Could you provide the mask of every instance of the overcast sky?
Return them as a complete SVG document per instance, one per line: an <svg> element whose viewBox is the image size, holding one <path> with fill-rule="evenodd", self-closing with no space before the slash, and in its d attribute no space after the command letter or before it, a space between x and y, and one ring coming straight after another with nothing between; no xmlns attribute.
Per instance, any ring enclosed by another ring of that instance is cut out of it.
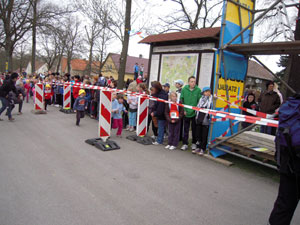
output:
<svg viewBox="0 0 300 225"><path fill-rule="evenodd" d="M136 23L132 25L132 29L135 30L139 29L139 25L145 21L150 22L150 24L155 24L159 23L158 17L163 17L167 15L176 9L176 4L161 0L132 0L133 7L132 11L139 10L143 10L143 12L139 19ZM149 58L149 54L150 46L146 44L138 44L138 42L142 40L139 36L135 35L130 37L129 52L127 53L131 56L139 56L141 53L145 58ZM260 56L260 59L275 72L279 71L281 69L275 64L279 61L279 56ZM264 33L269 29L268 25L264 25L261 29L255 29L254 34L254 42L260 42L263 38ZM116 53L120 53L122 48L120 41L115 40L108 48L108 52ZM69 0L67 1L63 1L63 4L69 4L73 1ZM62 4L62 0L51 0L57 3ZM286 0L286 2L297 2L297 0ZM147 30L142 30L144 36L146 36ZM146 4L150 5L148 8L144 8ZM295 16L295 10L290 12ZM270 0L264 0L263 2L272 1ZM220 21L219 23L214 26L220 26ZM186 0L187 2L193 0ZM294 17L290 19L295 19Z"/></svg>

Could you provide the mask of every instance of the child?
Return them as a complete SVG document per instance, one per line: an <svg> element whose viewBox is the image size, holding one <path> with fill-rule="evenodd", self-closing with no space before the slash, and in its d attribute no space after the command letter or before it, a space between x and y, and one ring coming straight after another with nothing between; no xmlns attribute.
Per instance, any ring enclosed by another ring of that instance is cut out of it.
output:
<svg viewBox="0 0 300 225"><path fill-rule="evenodd" d="M112 105L112 109L113 123L113 127L111 128L115 129L118 128L117 133L116 132L117 137L122 137L123 121L121 111L122 113L122 111L127 113L127 112L123 104L124 100L124 98L122 94L118 94L116 99L113 100Z"/></svg>
<svg viewBox="0 0 300 225"><path fill-rule="evenodd" d="M166 149L175 150L177 146L179 141L180 133L181 121L184 115L184 110L183 108L176 105L170 104L169 105L165 107L165 116L168 123L169 132L168 141L168 145L165 147ZM177 101L178 97L176 92L171 92L170 95L170 101L175 103L179 102Z"/></svg>
<svg viewBox="0 0 300 225"><path fill-rule="evenodd" d="M50 85L51 84L46 84L45 87L44 95L45 101L45 110L47 110L47 105L51 105L51 98L53 95L52 89Z"/></svg>
<svg viewBox="0 0 300 225"><path fill-rule="evenodd" d="M30 102L29 101L30 90L31 88L30 84L30 80L27 79L25 84L24 87L26 91L26 103Z"/></svg>
<svg viewBox="0 0 300 225"><path fill-rule="evenodd" d="M73 108L76 113L76 126L79 126L80 120L82 118L84 118L85 111L87 108L87 100L85 98L85 94L86 94L84 90L82 89L80 89L78 93L78 97L76 99L74 103Z"/></svg>
<svg viewBox="0 0 300 225"><path fill-rule="evenodd" d="M258 106L255 100L255 95L253 93L249 93L246 98L246 100L243 104L243 107L246 108L254 110L258 110ZM243 129L244 128L245 128L251 125L250 123L244 122L242 124ZM249 116L253 116L253 114L243 111L243 114Z"/></svg>
<svg viewBox="0 0 300 225"><path fill-rule="evenodd" d="M206 114L198 111L195 118L196 122L196 128L197 132L196 136L197 140L197 148L191 152L194 154L197 154L201 156L203 155L205 150L206 150L208 134L209 130L209 114ZM210 87L204 87L203 90L203 94L198 103L197 107L199 108L203 108L210 109L212 106L212 100L211 91Z"/></svg>
<svg viewBox="0 0 300 225"><path fill-rule="evenodd" d="M134 128L136 125L137 112L138 98L136 96L132 96L128 95L127 100L127 101L129 105L129 126L127 130L132 131L134 131ZM127 89L129 90L127 91L133 91L133 88L131 87Z"/></svg>

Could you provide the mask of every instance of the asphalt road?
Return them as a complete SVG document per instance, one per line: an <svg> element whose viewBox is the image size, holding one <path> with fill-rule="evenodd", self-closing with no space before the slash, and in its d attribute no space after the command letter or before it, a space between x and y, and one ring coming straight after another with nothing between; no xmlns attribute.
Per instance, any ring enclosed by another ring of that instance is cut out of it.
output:
<svg viewBox="0 0 300 225"><path fill-rule="evenodd" d="M130 141L124 138L118 139L111 137L118 142L122 149L117 151L103 152L87 144L83 141L97 136L97 122L88 118L82 119L80 128L75 126L75 115L63 114L50 105L48 115L35 115L30 112L32 104L25 104L23 116L15 116L15 122L10 122L2 115L5 121L0 122L0 225L131 225L259 225L266 224L277 193L278 184L271 179L263 177L236 167L229 168L199 156L195 156L188 152L166 150L161 146L144 146ZM300 224L299 207L293 219L293 224ZM123 132L123 137L130 133Z"/></svg>

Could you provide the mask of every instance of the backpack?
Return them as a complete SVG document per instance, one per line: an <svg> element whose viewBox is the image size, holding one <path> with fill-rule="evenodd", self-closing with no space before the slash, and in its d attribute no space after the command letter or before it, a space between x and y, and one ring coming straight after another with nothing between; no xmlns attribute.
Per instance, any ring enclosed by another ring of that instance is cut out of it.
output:
<svg viewBox="0 0 300 225"><path fill-rule="evenodd" d="M297 95L293 97L291 97L280 107L279 114L279 122L278 131L276 137L277 141L279 142L281 146L288 147L289 147L295 150L298 150L297 154L300 158L300 94Z"/></svg>

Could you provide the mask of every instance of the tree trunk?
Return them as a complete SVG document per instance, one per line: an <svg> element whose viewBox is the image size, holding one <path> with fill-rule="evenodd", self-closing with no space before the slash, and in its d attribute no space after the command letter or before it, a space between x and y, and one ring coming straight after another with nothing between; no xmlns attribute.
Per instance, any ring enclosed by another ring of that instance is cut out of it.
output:
<svg viewBox="0 0 300 225"><path fill-rule="evenodd" d="M124 87L124 80L126 69L127 56L128 52L129 42L129 35L128 31L132 30L131 29L131 8L132 0L126 0L126 5L125 22L124 39L123 43L121 56L120 59L120 65L118 73L118 89L123 89Z"/></svg>
<svg viewBox="0 0 300 225"><path fill-rule="evenodd" d="M6 41L5 50L6 59L6 63L5 68L6 66L6 72L10 71L10 73L13 69L13 44L12 46L11 41Z"/></svg>
<svg viewBox="0 0 300 225"><path fill-rule="evenodd" d="M32 30L32 49L31 66L32 66L31 70L31 74L34 74L35 72L35 68L36 52L36 32L37 16L37 0L36 0L32 2L33 11L33 15Z"/></svg>
<svg viewBox="0 0 300 225"><path fill-rule="evenodd" d="M71 58L68 54L67 59L67 71L70 75L71 73Z"/></svg>
<svg viewBox="0 0 300 225"><path fill-rule="evenodd" d="M89 59L89 61L87 67L87 73L90 77L91 76L92 66L92 61L93 47L93 43L94 45L93 40L90 44Z"/></svg>

